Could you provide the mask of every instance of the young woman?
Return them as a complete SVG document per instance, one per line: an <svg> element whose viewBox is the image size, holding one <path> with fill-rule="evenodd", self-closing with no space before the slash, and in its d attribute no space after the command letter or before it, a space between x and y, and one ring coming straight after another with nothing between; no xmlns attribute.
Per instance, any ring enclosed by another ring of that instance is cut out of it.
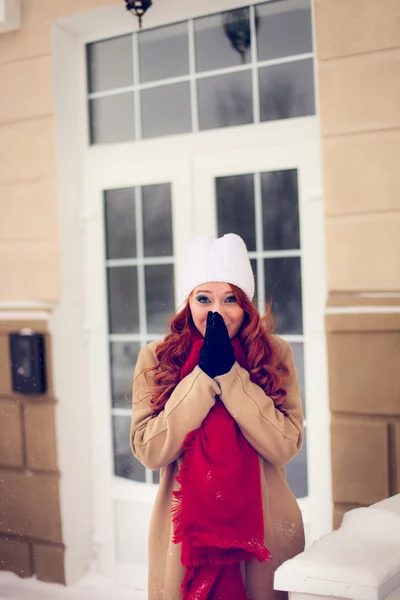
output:
<svg viewBox="0 0 400 600"><path fill-rule="evenodd" d="M303 419L297 374L289 344L271 333L272 323L270 313L262 319L253 304L254 280L245 244L239 236L229 234L219 239L197 238L191 246L183 279L184 308L172 319L169 335L161 342L152 343L141 350L134 375L131 439L133 453L148 469L161 469L161 479L152 517L149 541L149 600L218 600L278 600L285 595L273 590L274 572L280 564L304 549L304 534L301 516L297 503L285 480L284 466L301 450Z"/></svg>

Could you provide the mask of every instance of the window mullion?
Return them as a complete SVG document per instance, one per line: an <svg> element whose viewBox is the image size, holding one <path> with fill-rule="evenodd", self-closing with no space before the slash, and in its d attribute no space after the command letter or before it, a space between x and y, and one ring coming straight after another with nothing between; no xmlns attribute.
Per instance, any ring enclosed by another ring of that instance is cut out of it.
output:
<svg viewBox="0 0 400 600"><path fill-rule="evenodd" d="M263 250L263 238L262 215L261 181L261 174L258 172L254 174L255 213L256 227L256 249L258 254L261 254ZM261 314L265 313L265 288L264 265L264 258L257 258L258 302L258 307Z"/></svg>
<svg viewBox="0 0 400 600"><path fill-rule="evenodd" d="M147 332L146 298L145 281L145 268L143 260L144 256L143 225L142 196L142 190L140 186L135 188L135 211L136 229L138 268L138 292L139 314L139 330L141 336L146 336Z"/></svg>
<svg viewBox="0 0 400 600"><path fill-rule="evenodd" d="M251 54L252 76L252 85L253 107L253 123L260 123L260 110L259 87L258 71L257 60L257 43L256 20L256 15L255 6L251 4L250 9L250 19L251 41Z"/></svg>
<svg viewBox="0 0 400 600"><path fill-rule="evenodd" d="M196 72L196 59L194 22L191 18L188 23L189 56L190 89L192 121L192 132L199 132L198 98L197 97L197 81L195 76Z"/></svg>
<svg viewBox="0 0 400 600"><path fill-rule="evenodd" d="M142 136L141 117L141 107L140 86L139 88L140 80L140 72L139 51L138 34L136 33L132 35L133 48L132 46L133 54L133 71L134 93L134 116L135 136L135 140L137 141L141 140Z"/></svg>

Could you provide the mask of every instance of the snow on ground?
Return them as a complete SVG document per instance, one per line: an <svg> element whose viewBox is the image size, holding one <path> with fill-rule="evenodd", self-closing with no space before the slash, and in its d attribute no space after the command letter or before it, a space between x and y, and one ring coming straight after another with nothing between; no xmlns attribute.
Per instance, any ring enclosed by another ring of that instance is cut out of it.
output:
<svg viewBox="0 0 400 600"><path fill-rule="evenodd" d="M94 573L89 573L77 583L69 587L65 587L57 584L44 583L32 578L28 579L21 579L12 573L6 572L0 572L0 600L146 600L147 595L142 591L123 587L110 580L101 575Z"/></svg>
<svg viewBox="0 0 400 600"><path fill-rule="evenodd" d="M0 572L0 600L147 600L147 595L145 592L122 587L109 579L94 573L89 573L75 585L68 587L40 582L34 579L21 579L12 573L4 572ZM400 587L386 598L386 600L400 600Z"/></svg>

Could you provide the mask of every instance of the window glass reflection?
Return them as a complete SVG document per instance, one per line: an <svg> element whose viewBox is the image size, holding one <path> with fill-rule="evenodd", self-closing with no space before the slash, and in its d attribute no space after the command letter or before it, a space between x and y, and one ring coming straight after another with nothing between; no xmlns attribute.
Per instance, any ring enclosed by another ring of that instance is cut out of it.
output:
<svg viewBox="0 0 400 600"><path fill-rule="evenodd" d="M89 93L99 92L129 86L133 84L133 55L132 36L128 35L99 41L87 45L86 48L88 79L88 89Z"/></svg>
<svg viewBox="0 0 400 600"><path fill-rule="evenodd" d="M262 121L268 121L307 116L315 114L313 63L312 59L303 60L260 68L259 73L260 99L260 115Z"/></svg>
<svg viewBox="0 0 400 600"><path fill-rule="evenodd" d="M126 416L113 416L113 422L114 456L114 463L115 475L132 480L142 482L146 481L145 467L133 456L130 444L130 433L131 419L129 415Z"/></svg>
<svg viewBox="0 0 400 600"><path fill-rule="evenodd" d="M244 8L196 19L194 22L195 38L196 62L196 68L199 72L236 66L250 62L250 46L251 36L250 13L249 8ZM248 49L241 54L233 45L240 42L243 50Z"/></svg>
<svg viewBox="0 0 400 600"><path fill-rule="evenodd" d="M288 484L295 497L299 499L308 496L308 479L307 456L307 433L304 429L303 440L303 444L300 452L296 455L292 461L285 466L285 470Z"/></svg>
<svg viewBox="0 0 400 600"><path fill-rule="evenodd" d="M147 329L148 333L166 333L168 323L174 311L174 270L173 265L147 265L145 269L146 303L147 315Z"/></svg>
<svg viewBox="0 0 400 600"><path fill-rule="evenodd" d="M308 53L312 52L312 21L310 0L279 0L255 6L259 19L259 25L257 35L258 60L262 61Z"/></svg>
<svg viewBox="0 0 400 600"><path fill-rule="evenodd" d="M173 256L172 221L171 188L170 184L160 184L156 185L146 186L142 188L142 205L143 221L144 257L167 256Z"/></svg>
<svg viewBox="0 0 400 600"><path fill-rule="evenodd" d="M108 259L136 258L136 238L135 215L135 188L107 190L104 195L105 215L106 243L106 253Z"/></svg>
<svg viewBox="0 0 400 600"><path fill-rule="evenodd" d="M140 344L136 342L111 342L110 347L111 377L112 405L115 408L120 408L131 409L130 404L134 369L140 349Z"/></svg>
<svg viewBox="0 0 400 600"><path fill-rule="evenodd" d="M198 94L199 118L199 128L202 130L247 124L253 122L253 106L252 97L251 74L250 70L231 74L200 79L197 84Z"/></svg>
<svg viewBox="0 0 400 600"><path fill-rule="evenodd" d="M305 381L304 358L304 342L291 342L291 346L293 351L293 355L296 368L298 375L300 389L304 416L306 419L306 405L305 398L306 390Z"/></svg>
<svg viewBox="0 0 400 600"><path fill-rule="evenodd" d="M274 171L261 174L262 198L263 226L264 250L271 250L300 249L300 243L297 170Z"/></svg>
<svg viewBox="0 0 400 600"><path fill-rule="evenodd" d="M190 87L188 82L141 90L142 132L142 138L160 137L168 135L190 132L192 128L190 98Z"/></svg>
<svg viewBox="0 0 400 600"><path fill-rule="evenodd" d="M109 329L110 333L139 333L138 290L137 267L110 267L107 269L108 273L108 292L109 314Z"/></svg>
<svg viewBox="0 0 400 600"><path fill-rule="evenodd" d="M279 334L301 334L303 330L302 313L301 265L300 258L296 257L290 257L286 258L269 258L264 261L266 297L267 301L272 300L272 313L275 321L276 329Z"/></svg>
<svg viewBox="0 0 400 600"><path fill-rule="evenodd" d="M218 236L221 237L227 233L235 233L241 236L244 240L249 251L254 251L256 247L255 216L254 185L254 178L253 174L232 176L216 178L216 194L217 210Z"/></svg>
<svg viewBox="0 0 400 600"><path fill-rule="evenodd" d="M143 83L186 75L188 74L189 70L188 33L188 23L184 22L154 29L147 30L139 33L139 50L140 72L140 81Z"/></svg>
<svg viewBox="0 0 400 600"><path fill-rule="evenodd" d="M259 297L258 282L257 259L251 259L250 261L253 273L255 284L255 294L253 299L253 303L256 308L258 309L258 301Z"/></svg>
<svg viewBox="0 0 400 600"><path fill-rule="evenodd" d="M91 144L114 143L133 141L135 136L134 123L134 97L133 92L124 93L92 99L89 102L90 139Z"/></svg>

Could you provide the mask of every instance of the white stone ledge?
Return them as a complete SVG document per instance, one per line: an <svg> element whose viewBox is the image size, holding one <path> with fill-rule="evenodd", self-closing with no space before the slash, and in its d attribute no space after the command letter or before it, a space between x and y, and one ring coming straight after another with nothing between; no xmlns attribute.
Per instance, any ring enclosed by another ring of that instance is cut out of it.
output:
<svg viewBox="0 0 400 600"><path fill-rule="evenodd" d="M353 600L400 600L400 494L367 508L355 509L345 514L341 528L323 537L300 555L282 565L277 571L275 577L275 589L289 591L291 600L319 600L341 598Z"/></svg>

